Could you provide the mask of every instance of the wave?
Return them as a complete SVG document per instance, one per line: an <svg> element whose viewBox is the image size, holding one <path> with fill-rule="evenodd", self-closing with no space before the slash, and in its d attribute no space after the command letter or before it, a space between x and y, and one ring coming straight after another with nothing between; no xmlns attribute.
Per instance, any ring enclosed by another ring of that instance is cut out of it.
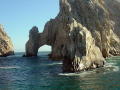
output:
<svg viewBox="0 0 120 90"><path fill-rule="evenodd" d="M98 74L96 73L101 74L105 74L114 72L118 72L119 70L119 66L116 65L116 63L106 63L106 65L104 67L91 70L92 71L83 71L79 73L60 73L57 75L66 76L78 76L83 77L87 76L91 74Z"/></svg>
<svg viewBox="0 0 120 90"><path fill-rule="evenodd" d="M58 65L62 65L62 62L57 62L59 63L55 62L57 63L53 63L45 64L41 64L41 66L51 66Z"/></svg>
<svg viewBox="0 0 120 90"><path fill-rule="evenodd" d="M47 64L48 66L57 65L62 65L62 62L58 62L60 63L55 63Z"/></svg>
<svg viewBox="0 0 120 90"><path fill-rule="evenodd" d="M119 66L116 65L116 63L106 63L105 67L103 67L109 71L114 72L118 72L119 70Z"/></svg>
<svg viewBox="0 0 120 90"><path fill-rule="evenodd" d="M91 71L82 71L84 72L76 73L59 73L60 76L75 76L86 77L84 76L89 75L95 72Z"/></svg>
<svg viewBox="0 0 120 90"><path fill-rule="evenodd" d="M18 66L3 66L5 67L0 67L0 69L17 69L21 67Z"/></svg>

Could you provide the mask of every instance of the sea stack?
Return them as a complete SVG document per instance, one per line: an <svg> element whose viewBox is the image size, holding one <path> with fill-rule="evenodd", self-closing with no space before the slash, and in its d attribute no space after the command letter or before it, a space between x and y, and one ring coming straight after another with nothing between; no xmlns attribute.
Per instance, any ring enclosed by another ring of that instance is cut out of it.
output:
<svg viewBox="0 0 120 90"><path fill-rule="evenodd" d="M13 46L12 42L10 38L6 33L4 30L3 26L1 24L0 27L0 57L5 57L11 55L15 54L14 53Z"/></svg>
<svg viewBox="0 0 120 90"><path fill-rule="evenodd" d="M30 31L30 36L28 41L26 44L26 56L36 56L40 47L46 44L46 45L50 45L52 47L52 51L50 57L54 59L63 59L63 72L79 72L85 70L97 68L104 66L105 62L105 58L108 57L113 56L120 55L120 13L119 15L120 9L120 4L118 1L114 0L59 0L60 4L60 11L58 15L55 19L52 19L46 23L43 33L39 33L37 27L33 27Z"/></svg>

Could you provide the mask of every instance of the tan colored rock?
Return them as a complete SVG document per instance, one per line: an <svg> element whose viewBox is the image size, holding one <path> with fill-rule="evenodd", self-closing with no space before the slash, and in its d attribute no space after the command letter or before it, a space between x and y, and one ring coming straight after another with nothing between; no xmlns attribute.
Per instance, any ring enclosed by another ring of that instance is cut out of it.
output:
<svg viewBox="0 0 120 90"><path fill-rule="evenodd" d="M13 55L14 54L12 41L11 41L10 37L6 34L2 25L0 25L0 56L6 56Z"/></svg>
<svg viewBox="0 0 120 90"><path fill-rule="evenodd" d="M45 26L43 33L39 33L38 30L36 34L32 33L31 31L34 31L34 28L30 30L30 38L26 45L26 56L36 56L39 48L43 45L49 45L52 47L52 51L50 57L56 59L63 59L63 71L66 72L77 72L94 68L97 68L103 66L105 62L105 58L109 56L116 55L120 55L120 42L119 33L115 33L116 31L120 33L119 28L116 28L120 23L116 18L119 18L119 16L114 16L120 14L116 11L120 11L115 7L120 7L118 3L117 6L112 6L113 2L117 2L118 1L110 0L64 0L60 0L60 11L58 15L55 19L51 19ZM115 8L116 12L114 10Z"/></svg>

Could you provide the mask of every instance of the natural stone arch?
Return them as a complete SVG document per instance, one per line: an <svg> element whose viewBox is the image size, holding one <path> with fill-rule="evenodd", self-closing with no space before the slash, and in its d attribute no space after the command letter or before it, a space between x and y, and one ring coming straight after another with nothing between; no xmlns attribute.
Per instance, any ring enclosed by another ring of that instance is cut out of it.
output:
<svg viewBox="0 0 120 90"><path fill-rule="evenodd" d="M105 61L104 57L107 57L113 55L120 55L120 42L119 33L115 34L114 31L114 26L111 22L113 19L115 23L118 21L119 23L119 20L114 20L114 16L110 17L109 14L114 15L113 13L108 6L114 2L116 1L111 0L106 0L101 2L101 0L60 0L60 11L58 15L55 19L52 19L46 23L43 33L39 33L37 27L33 27L30 31L29 41L27 42L26 47L26 56L36 56L38 51L39 47L45 44L50 45L52 48L51 57L56 59L57 58L63 58L63 71L66 72L79 72L79 71L91 69L96 68L103 66ZM106 2L111 2L107 6ZM118 15L116 15L116 18L119 18ZM119 4L117 7L119 8ZM119 24L118 22L117 27ZM120 12L119 9L118 12Z"/></svg>
<svg viewBox="0 0 120 90"><path fill-rule="evenodd" d="M29 35L29 39L27 43L26 44L26 52L25 56L29 56L27 57L32 56L37 56L38 51L41 46L46 45L51 46L51 52L50 57L53 59L61 59L63 58L62 53L62 51L61 51L64 45L65 40L63 39L62 38L64 38L64 36L61 38L61 41L63 40L63 43L60 42L56 47L55 44L56 44L60 41L55 38L56 36L57 38L56 34L57 36L57 33L52 31L52 26L50 30L49 26L50 28L50 24L52 22L53 21L49 21L51 22L47 24L46 23L45 31L44 29L43 33L39 33L39 31L37 27L35 26L30 30Z"/></svg>
<svg viewBox="0 0 120 90"><path fill-rule="evenodd" d="M45 45L47 45L46 39L47 38L42 35L44 34L39 33L39 31L37 27L35 26L30 30L29 35L29 39L27 43L26 44L26 55L29 56L37 56L37 55L39 48Z"/></svg>

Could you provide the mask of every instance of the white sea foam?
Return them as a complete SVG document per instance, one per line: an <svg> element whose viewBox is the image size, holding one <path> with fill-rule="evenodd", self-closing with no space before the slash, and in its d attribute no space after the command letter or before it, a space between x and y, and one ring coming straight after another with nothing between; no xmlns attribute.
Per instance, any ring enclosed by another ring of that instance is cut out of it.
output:
<svg viewBox="0 0 120 90"><path fill-rule="evenodd" d="M5 67L0 67L0 69L17 69L21 67L18 66L3 66Z"/></svg>
<svg viewBox="0 0 120 90"><path fill-rule="evenodd" d="M84 77L92 74L99 73L108 74L106 73L117 72L119 71L119 66L116 65L116 63L106 63L106 65L102 68L95 69L91 71L85 71L78 73L59 73L59 75L64 76L77 76ZM98 72L98 71L99 71L100 72Z"/></svg>
<svg viewBox="0 0 120 90"><path fill-rule="evenodd" d="M104 66L111 71L117 72L118 70L119 72L119 66L116 65L116 63L108 63Z"/></svg>
<svg viewBox="0 0 120 90"><path fill-rule="evenodd" d="M118 72L119 71L119 67L117 66L115 66L113 70L114 72Z"/></svg>
<svg viewBox="0 0 120 90"><path fill-rule="evenodd" d="M84 77L91 74L96 73L93 71L83 71L85 72L75 73L59 73L59 75L64 76L77 76Z"/></svg>
<svg viewBox="0 0 120 90"><path fill-rule="evenodd" d="M56 61L56 63L44 64L45 65L49 66L58 65L62 65L62 62L57 63Z"/></svg>

